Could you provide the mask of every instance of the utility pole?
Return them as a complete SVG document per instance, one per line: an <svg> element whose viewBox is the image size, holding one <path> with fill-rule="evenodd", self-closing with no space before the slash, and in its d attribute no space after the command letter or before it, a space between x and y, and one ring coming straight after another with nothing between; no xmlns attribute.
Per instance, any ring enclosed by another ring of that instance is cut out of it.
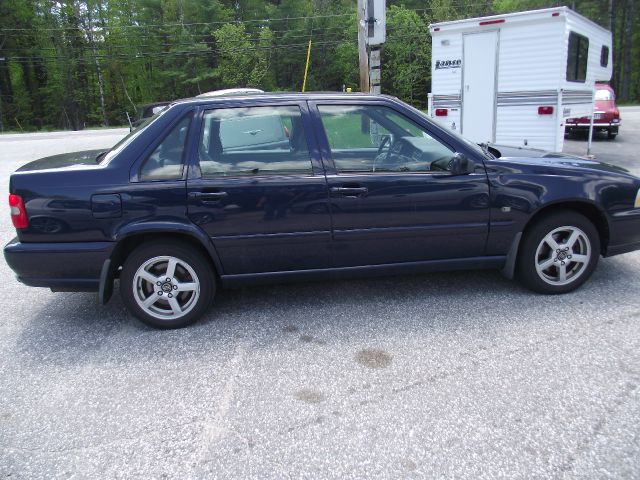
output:
<svg viewBox="0 0 640 480"><path fill-rule="evenodd" d="M0 81L0 133L4 131L3 125L3 121L2 102L2 90L1 88L2 84ZM4 57L0 57L0 62L4 62L5 58Z"/></svg>
<svg viewBox="0 0 640 480"><path fill-rule="evenodd" d="M365 13L366 1L368 0L357 0L357 16L358 38L358 51L359 63L360 85L360 92L369 93L369 62L366 37L367 33L367 26Z"/></svg>
<svg viewBox="0 0 640 480"><path fill-rule="evenodd" d="M381 50L379 46L374 46L376 47L371 47L369 55L369 79L370 87L369 91L373 94L381 94Z"/></svg>
<svg viewBox="0 0 640 480"><path fill-rule="evenodd" d="M613 34L613 25L614 15L613 0L609 0L608 7L608 30L612 32Z"/></svg>

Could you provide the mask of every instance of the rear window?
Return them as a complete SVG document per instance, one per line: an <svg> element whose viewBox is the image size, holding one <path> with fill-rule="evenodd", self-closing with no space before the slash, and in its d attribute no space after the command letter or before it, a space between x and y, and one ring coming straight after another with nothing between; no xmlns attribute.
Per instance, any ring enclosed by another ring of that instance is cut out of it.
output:
<svg viewBox="0 0 640 480"><path fill-rule="evenodd" d="M191 115L188 115L183 118L170 132L155 149L143 164L140 170L140 180L145 181L178 180L182 178L183 166L183 156Z"/></svg>
<svg viewBox="0 0 640 480"><path fill-rule="evenodd" d="M584 83L586 79L588 59L589 41L587 37L571 31L569 35L567 67L566 77L567 81Z"/></svg>

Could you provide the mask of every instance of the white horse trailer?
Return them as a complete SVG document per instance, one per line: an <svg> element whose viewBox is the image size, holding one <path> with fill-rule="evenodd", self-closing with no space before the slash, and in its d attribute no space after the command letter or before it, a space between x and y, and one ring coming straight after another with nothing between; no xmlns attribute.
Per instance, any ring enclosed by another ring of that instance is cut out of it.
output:
<svg viewBox="0 0 640 480"><path fill-rule="evenodd" d="M594 85L595 81L609 81L612 74L612 37L610 32L566 7L546 9L439 23L430 25L432 40L432 91L429 95L428 111L430 116L440 123L461 133L470 140L513 146L526 146L555 151L562 151L565 118L592 116Z"/></svg>

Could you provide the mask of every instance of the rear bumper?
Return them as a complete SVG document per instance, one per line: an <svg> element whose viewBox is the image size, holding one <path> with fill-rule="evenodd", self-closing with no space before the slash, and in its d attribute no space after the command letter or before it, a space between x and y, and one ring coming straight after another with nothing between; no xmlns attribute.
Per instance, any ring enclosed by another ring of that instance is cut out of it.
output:
<svg viewBox="0 0 640 480"><path fill-rule="evenodd" d="M115 243L111 242L33 243L21 243L15 238L4 247L4 255L8 265L16 274L19 281L29 286L49 288L54 291L98 291L102 266L111 256Z"/></svg>

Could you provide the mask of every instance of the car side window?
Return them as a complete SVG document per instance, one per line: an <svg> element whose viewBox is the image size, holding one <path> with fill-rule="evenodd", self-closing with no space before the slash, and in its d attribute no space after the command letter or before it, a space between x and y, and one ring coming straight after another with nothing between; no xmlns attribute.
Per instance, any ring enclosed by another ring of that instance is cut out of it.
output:
<svg viewBox="0 0 640 480"><path fill-rule="evenodd" d="M318 107L337 173L410 172L422 173L429 172L449 172L451 168L454 150L430 135L428 131L389 107L369 105L319 105Z"/></svg>
<svg viewBox="0 0 640 480"><path fill-rule="evenodd" d="M299 106L267 106L262 107L224 108L209 110L204 114L199 153L200 166L203 177L258 175L312 174L312 165Z"/></svg>
<svg viewBox="0 0 640 480"><path fill-rule="evenodd" d="M191 118L190 114L179 121L145 161L141 167L139 177L143 181L178 180L182 179L183 173L183 161L185 144Z"/></svg>

